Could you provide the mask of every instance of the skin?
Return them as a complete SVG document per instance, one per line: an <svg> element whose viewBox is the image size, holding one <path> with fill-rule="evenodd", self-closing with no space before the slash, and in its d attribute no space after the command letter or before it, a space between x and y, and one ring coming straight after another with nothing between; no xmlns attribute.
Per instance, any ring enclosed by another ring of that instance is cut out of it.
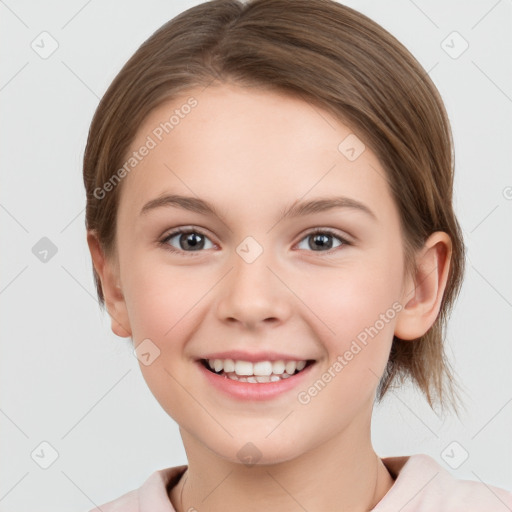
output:
<svg viewBox="0 0 512 512"><path fill-rule="evenodd" d="M194 89L152 111L139 130L130 151L140 148L154 128L193 95L199 104L123 179L116 231L117 253L112 259L105 258L92 230L87 237L95 268L100 277L115 335L132 338L136 346L148 337L161 352L150 365L139 364L145 380L164 410L178 423L188 458L188 472L170 492L170 499L178 512L194 509L204 511L275 510L328 510L365 511L374 507L390 489L394 481L371 445L371 416L376 390L389 356L393 334L410 341L424 334L437 318L448 275L451 247L447 233L434 232L416 256L417 274L405 276L399 213L384 179L385 172L368 146L356 160L349 161L337 146L352 130L318 107L284 94L226 84ZM263 402L242 402L226 396L207 385L194 360L209 352L235 349L280 351L317 361L304 386ZM298 403L297 392L306 390L325 373L365 327L372 326L395 302L404 308L307 404ZM376 219L357 209L342 208L295 218L281 218L280 211L300 199L306 200L340 194L364 203L374 212ZM166 192L199 197L214 204L222 219L174 207L164 207L139 216L142 205ZM186 247L186 235L172 237L166 244L178 250L175 254L157 243L175 228L193 225L207 237L198 252ZM248 235L254 238L264 250L254 262L248 264L235 250ZM317 246L308 231L314 228L330 228L335 231L331 249ZM243 464L236 454L249 441L257 447L262 457L253 467ZM336 236L344 238L351 244L342 244Z"/></svg>

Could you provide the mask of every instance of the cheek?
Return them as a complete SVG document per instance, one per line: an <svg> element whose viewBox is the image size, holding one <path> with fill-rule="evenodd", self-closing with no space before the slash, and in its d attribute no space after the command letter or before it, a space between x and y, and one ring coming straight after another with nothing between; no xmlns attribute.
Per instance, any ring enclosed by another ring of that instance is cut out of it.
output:
<svg viewBox="0 0 512 512"><path fill-rule="evenodd" d="M318 332L329 354L329 362L333 361L340 355L358 362L349 366L369 365L376 368L376 372L381 370L387 359L393 336L397 310L401 307L398 301L402 284L402 263L399 256L391 252L378 254L379 256L360 258L339 269L324 269L315 276L316 286L311 286L311 279L304 283L299 295L318 320L314 322L320 327Z"/></svg>
<svg viewBox="0 0 512 512"><path fill-rule="evenodd" d="M127 308L134 339L136 343L141 339L153 337L162 341L175 337L175 332L187 319L194 307L211 286L212 278L200 273L194 274L184 268L173 268L169 265L154 262L150 263L141 259L139 263L134 259L129 264L124 285Z"/></svg>
<svg viewBox="0 0 512 512"><path fill-rule="evenodd" d="M397 265L389 265L382 262L375 262L360 263L337 269L330 268L324 272L324 279L319 272L315 277L316 286L311 286L312 279L304 282L301 293L306 305L310 307L337 336L354 335L357 330L374 323L381 313L385 313L400 298L401 280L401 268Z"/></svg>

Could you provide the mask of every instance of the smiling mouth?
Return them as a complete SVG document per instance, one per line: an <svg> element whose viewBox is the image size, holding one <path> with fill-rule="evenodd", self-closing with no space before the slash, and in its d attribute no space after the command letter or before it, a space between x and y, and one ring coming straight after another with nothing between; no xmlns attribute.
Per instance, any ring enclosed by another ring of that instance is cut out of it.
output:
<svg viewBox="0 0 512 512"><path fill-rule="evenodd" d="M276 362L273 364L267 361L263 361L254 365L246 362L236 362L235 365L230 364L226 372L224 368L224 364L218 363L216 367L212 360L202 359L199 361L207 370L219 376L233 380L243 382L258 383L275 382L287 379L298 374L316 362L315 360L308 360L300 362ZM219 368L216 371L215 367Z"/></svg>

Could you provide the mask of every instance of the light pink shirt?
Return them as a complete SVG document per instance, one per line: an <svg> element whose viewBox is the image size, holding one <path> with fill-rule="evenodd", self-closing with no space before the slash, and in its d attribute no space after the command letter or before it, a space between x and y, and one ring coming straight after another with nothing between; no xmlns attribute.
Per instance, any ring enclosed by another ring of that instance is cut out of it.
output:
<svg viewBox="0 0 512 512"><path fill-rule="evenodd" d="M481 482L457 479L441 466L431 457L425 454L416 454L409 456L381 458L383 462L395 479L393 486L371 512L503 512L512 511L512 492ZM176 512L168 496L168 492L178 481L187 468L185 465L155 471L139 488L88 512Z"/></svg>

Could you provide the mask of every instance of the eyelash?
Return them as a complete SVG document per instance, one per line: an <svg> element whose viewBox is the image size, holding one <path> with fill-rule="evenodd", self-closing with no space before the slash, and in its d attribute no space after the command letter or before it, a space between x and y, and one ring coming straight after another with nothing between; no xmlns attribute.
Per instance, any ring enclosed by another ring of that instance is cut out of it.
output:
<svg viewBox="0 0 512 512"><path fill-rule="evenodd" d="M174 248L167 243L169 240L180 234L188 234L197 233L204 237L209 238L206 234L199 229L190 227L188 228L179 228L167 234L163 239L158 242L163 248L173 253L180 253L183 255L194 257L199 256L202 251L185 251ZM318 251L319 253L323 253L331 256L333 252L345 245L352 245L349 241L342 237L333 230L326 228L316 228L313 230L306 233L300 242L306 238L318 234L325 234L330 235L342 242L342 245L328 250L329 251ZM308 251L312 253L317 251Z"/></svg>

